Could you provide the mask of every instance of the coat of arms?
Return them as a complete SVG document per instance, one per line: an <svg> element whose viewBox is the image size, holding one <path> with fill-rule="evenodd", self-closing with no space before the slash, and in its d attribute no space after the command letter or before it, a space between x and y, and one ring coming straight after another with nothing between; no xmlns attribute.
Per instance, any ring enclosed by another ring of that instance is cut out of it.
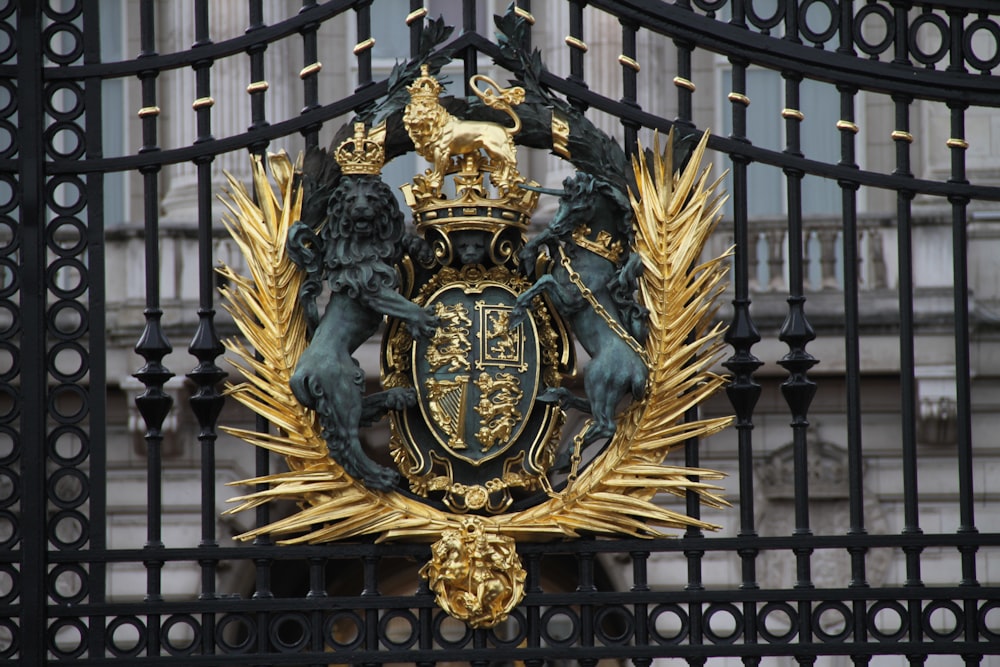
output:
<svg viewBox="0 0 1000 667"><path fill-rule="evenodd" d="M226 267L228 306L247 341L228 342L248 376L231 394L279 428L277 435L233 430L251 443L284 454L290 469L259 481L270 488L242 497L237 511L279 498L297 500L301 510L258 531L287 536L286 542L319 542L363 536L433 541L432 558L422 571L444 610L478 628L502 621L524 594L515 540L575 537L579 534L653 536L660 526L708 525L654 503L655 494L697 492L707 504L725 504L708 481L720 474L664 462L673 446L724 428L728 418L685 422L682 414L723 385L713 372L722 330L710 321L724 271L724 257L698 263L704 243L718 219L722 199L700 165L708 134L692 149L685 168L675 162L674 134L652 152L627 160L617 144L539 83L540 61L517 45L523 18L511 13L498 23L518 81L506 89L481 74L468 82L477 98L445 101L437 72L446 56L432 50L395 70L386 99L355 122L329 154L318 150L294 165L283 154L254 162L255 200L241 184L231 180L229 227L242 248L252 276L243 277ZM522 174L518 146L546 147L578 167L559 190L546 189ZM412 226L379 174L390 151L414 150L428 166L403 188ZM382 331L380 391L366 394L365 374L354 357L359 347ZM362 428L388 418L393 467L376 461L362 444ZM560 197L556 212L540 232L532 233L531 216L546 193ZM575 373L574 342L587 352L582 388L565 381ZM565 433L570 411L585 413L583 425ZM427 33L447 36L441 24L431 23Z"/></svg>

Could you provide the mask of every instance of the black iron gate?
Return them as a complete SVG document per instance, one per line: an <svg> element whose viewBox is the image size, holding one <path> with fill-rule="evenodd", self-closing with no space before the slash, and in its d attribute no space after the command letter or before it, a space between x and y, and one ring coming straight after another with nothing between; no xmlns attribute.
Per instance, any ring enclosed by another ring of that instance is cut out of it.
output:
<svg viewBox="0 0 1000 667"><path fill-rule="evenodd" d="M0 9L0 281L0 664L39 665L62 660L85 664L304 664L469 661L473 664L631 661L638 666L669 656L700 665L722 656L757 665L787 655L801 663L866 664L876 655L897 655L913 664L985 664L1000 645L999 533L976 529L975 507L996 513L989 472L1000 458L997 434L1000 332L989 286L998 260L986 258L982 301L970 299L970 228L988 242L999 196L997 152L983 147L1000 107L1000 9L993 0L724 0L520 2L521 8L550 18L534 25L532 40L567 65L543 81L579 107L616 119L628 150L649 129L718 126L710 146L731 171L727 234L734 243L727 394L738 421L709 451L733 462L731 531L719 537L692 530L674 540L598 540L522 545L529 594L508 622L491 631L458 627L438 610L429 591L392 588L392 575L427 557L425 546L356 544L280 548L265 540L225 547L217 525L217 426L224 404L214 262L219 230L212 211L219 157L234 151L260 153L285 140L315 147L339 118L368 105L386 90L370 38L386 22L407 20L412 49L419 43L424 2L304 2L286 18L264 22L271 3L173 2L24 1ZM164 543L164 517L187 498L163 497L163 480L177 462L163 451L170 431L173 374L186 374L191 448L200 456L200 537L182 545ZM134 449L145 468L144 544L109 545L117 485L108 475L113 448ZM484 3L463 1L451 44L465 80L498 54ZM164 169L190 164L193 223L180 232L162 222ZM163 299L165 243L177 232L197 251L185 265L196 300ZM818 449L809 427L811 404L826 382L844 421L839 449ZM342 28L355 46L322 65L353 79L354 92L330 102L319 63L329 26ZM884 466L880 485L896 484L895 514L873 513L866 467L876 449ZM126 389L108 370L125 364L138 380L139 443L129 438ZM244 99L220 98L219 66L245 62ZM301 114L279 119L266 116L278 80L302 102ZM812 526L817 497L843 499L836 530ZM159 54L173 15L188 26L193 43ZM950 348L928 386L924 345L933 338ZM191 75L193 98L178 99L164 80L181 71ZM809 346L819 333L837 360L829 374ZM884 429L869 418L888 392L896 405ZM222 113L248 106L249 128L232 132ZM842 578L824 576L825 553L850 562ZM220 15L243 25L230 38L211 39ZM199 592L179 596L169 583L194 572ZM173 364L169 339L189 341L189 360ZM768 585L766 569L793 570L789 585ZM789 530L768 534L761 526L785 511ZM141 294L145 319L126 320L133 293ZM248 585L227 587L222 574L244 569ZM194 141L163 135L179 117ZM899 357L890 365L868 353L868 344ZM927 302L927 273L945 275ZM810 127L810 105L833 122ZM130 268L141 267L145 287L132 289ZM267 475L272 462L259 454L253 472ZM685 463L699 465L699 447L689 444ZM118 242L136 251L108 261ZM834 136L831 154L810 141ZM874 553L879 563L881 586L871 583ZM283 44L289 62L267 60ZM143 222L124 226L131 205ZM770 104L776 112L769 120L753 114ZM123 358L126 335L139 355ZM671 121L644 107L673 109ZM825 479L819 461L837 469ZM938 470L919 467L927 456Z"/></svg>

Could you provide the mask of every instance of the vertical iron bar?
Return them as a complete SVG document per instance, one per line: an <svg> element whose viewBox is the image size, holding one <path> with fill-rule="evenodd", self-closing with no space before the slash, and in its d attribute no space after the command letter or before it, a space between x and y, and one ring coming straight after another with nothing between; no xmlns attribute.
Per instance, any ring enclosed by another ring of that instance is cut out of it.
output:
<svg viewBox="0 0 1000 667"><path fill-rule="evenodd" d="M693 97L696 87L692 79L691 55L694 47L692 43L681 40L674 40L677 51L677 74L672 81L677 89L678 114L675 122L683 128L694 128L693 118Z"/></svg>
<svg viewBox="0 0 1000 667"><path fill-rule="evenodd" d="M583 16L586 0L569 0L569 34L565 40L569 48L570 64L570 73L567 80L583 88L587 88L585 74L584 55L587 49L584 34L584 23ZM569 102L580 111L584 112L588 106L585 101L569 96Z"/></svg>
<svg viewBox="0 0 1000 667"><path fill-rule="evenodd" d="M146 307L144 313L146 321L145 328L135 349L146 360L146 364L134 374L147 388L135 401L147 427L145 438L147 450L147 537L144 564L147 569L147 588L145 600L154 604L162 601L161 587L162 559L157 557L164 547L161 534L162 480L161 446L163 439L162 425L172 406L172 398L162 387L173 374L162 365L162 358L173 350L161 326L159 282L159 204L158 183L159 165L154 164L142 168L144 191L144 226ZM143 105L141 110L143 153L158 151L157 124L159 109L156 105L156 69L139 72ZM143 0L140 4L140 34L141 50L139 58L155 56L155 3L151 0ZM161 652L160 615L151 613L147 619L147 656L157 656Z"/></svg>
<svg viewBox="0 0 1000 667"><path fill-rule="evenodd" d="M327 559L320 557L310 557L308 561L309 573L309 590L306 597L314 599L327 597L326 584L326 571ZM323 632L324 618L324 609L314 608L309 612L310 620L310 647L313 652L320 653L325 650L325 638ZM324 667L318 663L311 667Z"/></svg>
<svg viewBox="0 0 1000 667"><path fill-rule="evenodd" d="M622 51L619 61L622 68L623 93L620 100L623 104L637 109L641 108L637 99L637 76L640 66L637 57L637 48L636 39L638 27L635 23L621 19L622 33ZM622 119L621 122L624 127L624 146L626 154L631 155L637 153L637 135L641 125L633 121Z"/></svg>
<svg viewBox="0 0 1000 667"><path fill-rule="evenodd" d="M904 534L922 534L918 520L915 355L914 334L914 296L912 250L912 223L911 208L914 191L897 190L897 247L899 267L900 350L901 420L903 481L904 497ZM895 110L895 129L892 135L896 148L896 167L893 173L898 176L912 177L910 165L910 146L912 139L909 130L909 112L912 98L896 94L893 98ZM920 568L921 547L903 546L906 562L906 578L904 585L910 587L922 587ZM910 600L907 606L910 631L910 641L919 642L923 640L920 600ZM921 657L910 656L911 665L922 665L924 661Z"/></svg>
<svg viewBox="0 0 1000 667"><path fill-rule="evenodd" d="M857 182L842 179L837 182L841 190L843 271L845 326L845 363L849 496L849 535L865 535L863 484L863 455L861 417L861 379L859 316L859 236L857 216L857 194L859 186ZM857 130L854 110L857 88L842 85L839 89L841 106L840 119L837 125L841 139L841 166L857 170L855 145ZM868 549L862 547L850 547L851 571L850 588L868 588L865 558ZM854 620L851 630L854 641L860 643L867 640L867 629L865 604L864 600L855 600L852 605ZM851 657L855 665L867 665L870 656L856 655Z"/></svg>
<svg viewBox="0 0 1000 667"><path fill-rule="evenodd" d="M227 374L214 361L225 351L215 329L212 204L212 164L214 156L209 155L195 159L197 178L199 304L197 329L188 348L189 353L198 360L196 367L186 375L195 383L196 388L190 399L191 408L199 423L199 441L201 453L201 538L199 546L207 550L219 548L216 536L216 466L215 462L216 424L225 400L217 388ZM195 110L197 131L196 143L212 141L211 118L212 99L210 80L212 61L208 59L195 59L192 66L195 74L196 99L192 106ZM196 0L194 8L195 32L194 52L212 43L209 30L209 9L207 0ZM217 560L205 556L199 562L201 569L201 588L199 599L216 599L216 574ZM202 628L202 650L207 656L215 653L215 613L204 613L201 618Z"/></svg>
<svg viewBox="0 0 1000 667"><path fill-rule="evenodd" d="M464 89L467 96L473 95L472 88L470 82L471 78L478 73L477 52L472 46L465 48L462 55L463 61ZM463 20L463 33L473 33L477 31L477 4L476 0L463 0L462 10Z"/></svg>
<svg viewBox="0 0 1000 667"><path fill-rule="evenodd" d="M355 5L357 42L354 48L354 53L357 59L358 79L355 93L373 84L372 77L371 50L374 43L371 33L371 0L365 0Z"/></svg>
<svg viewBox="0 0 1000 667"><path fill-rule="evenodd" d="M578 555L578 584L575 591L581 594L580 617L580 644L584 651L593 648L595 644L594 607L590 599L597 590L594 579L594 554L589 552L583 552ZM582 657L578 663L583 667L594 667L597 663L597 659Z"/></svg>
<svg viewBox="0 0 1000 667"><path fill-rule="evenodd" d="M270 125L266 119L265 96L269 86L265 76L264 61L264 53L267 48L267 42L261 41L250 46L247 50L250 60L250 81L247 89L251 102L251 123L247 130L251 132ZM261 0L249 0L249 9L248 14L249 24L244 34L251 34L266 27L263 18L263 6ZM249 149L251 153L263 156L268 143L266 139L260 139L251 143Z"/></svg>
<svg viewBox="0 0 1000 667"><path fill-rule="evenodd" d="M45 332L45 247L44 230L46 206L44 197L45 151L43 136L43 90L42 17L39 3L29 0L20 4L17 15L17 87L19 147L18 187L20 191L21 238L20 305L23 331L39 335L21 335L22 368L44 369L46 363ZM20 594L20 657L24 665L40 665L46 662L47 587L39 583L46 580L47 568L46 475L45 448L35 444L44 442L47 419L47 397L45 372L21 372L20 377L23 406L35 406L32 410L20 410L22 484L20 510L20 524L32 528L23 532L20 550L20 573L23 584Z"/></svg>
<svg viewBox="0 0 1000 667"><path fill-rule="evenodd" d="M526 643L528 649L538 649L541 645L541 625L540 598L543 592L541 585L541 558L540 554L533 552L525 556L525 562L526 580L525 587L527 602L525 603L526 609ZM542 667L544 660L540 659L529 659L524 661L526 667Z"/></svg>
<svg viewBox="0 0 1000 667"><path fill-rule="evenodd" d="M725 340L733 349L733 355L723 363L733 375L726 389L727 395L735 411L738 446L740 538L756 538L753 469L753 413L761 393L761 388L752 375L763 363L751 352L752 348L761 338L750 313L749 260L756 250L749 233L748 206L748 167L750 160L740 153L734 153L730 155L732 161L734 253L733 278L734 288L733 319L725 334ZM731 58L731 92L728 97L731 104L732 122L732 139L750 145L747 135L747 108L750 103L746 88L746 60ZM740 588L744 590L757 590L756 561L758 553L756 549L744 548L739 551L742 572ZM757 624L749 620L757 618L757 603L747 600L742 606L745 620L744 643L753 644L758 642ZM745 665L759 665L759 657L748 656L743 659Z"/></svg>
<svg viewBox="0 0 1000 667"><path fill-rule="evenodd" d="M364 636L363 645L365 650L371 652L379 651L379 608L372 606L365 609L364 614ZM363 589L360 596L370 598L380 596L377 573L378 565L378 558L374 555L364 555L363 560ZM378 667L378 663L362 663L366 667Z"/></svg>
<svg viewBox="0 0 1000 667"><path fill-rule="evenodd" d="M303 115L308 114L321 106L319 102L319 95L318 76L322 66L318 57L318 44L317 33L320 22L309 22L300 29L303 42L303 68L300 72L300 78L303 83L303 91L304 105L301 111ZM317 122L304 127L301 131L307 150L317 148L319 141L319 132L323 123ZM314 10L317 6L316 0L303 0L299 13L304 14Z"/></svg>
<svg viewBox="0 0 1000 667"><path fill-rule="evenodd" d="M805 350L807 344L815 338L815 334L805 315L804 306L806 299L803 292L804 278L804 244L801 191L803 171L785 166L787 193L788 239L789 311L778 338L789 346L789 352L777 362L788 371L789 377L780 387L792 415L794 496L795 526L793 536L811 536L809 516L809 464L807 431L809 424L807 417L808 410L816 391L816 384L808 378L807 372L818 361ZM785 107L781 114L785 119L786 141L785 154L797 157L801 156L800 127L803 117L800 110L799 89L801 78L797 73L785 72ZM808 589L813 587L811 580L811 548L795 546L796 574L795 588ZM811 602L801 600L799 604L798 631L798 642L809 643L813 640L811 625ZM799 664L812 664L815 659L807 656L797 656Z"/></svg>
<svg viewBox="0 0 1000 667"><path fill-rule="evenodd" d="M648 564L649 552L641 551L634 551L630 553L632 564L633 584L630 591L640 594L649 592L648 577ZM649 608L647 603L636 601L633 606L633 610L635 622L634 637L635 647L644 648L650 645ZM633 667L649 667L652 663L652 658L633 658Z"/></svg>
<svg viewBox="0 0 1000 667"><path fill-rule="evenodd" d="M88 267L91 275L101 279L89 281L88 337L89 373L88 401L90 406L89 434L89 549L97 554L107 549L107 413L105 284L103 279L106 271L104 233L104 174L93 173L86 176L87 203ZM84 86L86 105L86 158L91 159L103 157L102 110L102 85L99 76L86 79ZM100 3L84 3L83 10L84 63L100 63ZM88 598L91 604L100 605L105 602L106 578L106 562L94 557L89 564ZM88 620L89 636L88 655L95 658L105 656L106 616L91 615Z"/></svg>
<svg viewBox="0 0 1000 667"><path fill-rule="evenodd" d="M421 604L418 613L418 641L420 650L426 654L430 653L434 645L433 616L435 612L435 606ZM434 595L430 589L428 580L419 576L417 596L422 602L433 599ZM433 667L437 663L432 660L422 660L416 662L416 667Z"/></svg>
<svg viewBox="0 0 1000 667"><path fill-rule="evenodd" d="M956 432L958 456L959 505L960 524L956 532L969 537L978 533L974 517L974 505L971 376L967 217L968 197L953 195L948 198L952 208L953 277L956 398ZM949 103L951 115L951 135L947 143L951 153L951 174L948 183L967 184L966 169L965 104ZM977 545L970 540L960 546L962 575L959 586L975 588L979 585L976 568ZM964 600L964 639L968 642L979 642L977 601L971 598ZM981 654L962 655L967 666L978 665L982 658Z"/></svg>
<svg viewBox="0 0 1000 667"><path fill-rule="evenodd" d="M423 33L424 23L424 19L428 12L423 5L423 0L410 0L409 8L411 12L406 16L406 21L409 28L410 44L410 55L411 59L416 58L419 53L420 41Z"/></svg>

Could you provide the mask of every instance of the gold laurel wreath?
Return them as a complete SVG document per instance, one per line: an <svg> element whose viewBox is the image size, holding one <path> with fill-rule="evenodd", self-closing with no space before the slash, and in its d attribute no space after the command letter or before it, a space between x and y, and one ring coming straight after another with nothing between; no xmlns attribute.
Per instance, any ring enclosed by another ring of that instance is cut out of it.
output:
<svg viewBox="0 0 1000 667"><path fill-rule="evenodd" d="M716 192L722 179L707 183L711 166L700 168L709 135L705 133L683 173L673 173L673 133L661 155L657 136L652 167L633 157L638 192L630 193L636 220L636 248L646 268L640 280L640 301L651 310L646 348L651 364L647 394L621 415L616 433L604 451L561 492L528 509L493 517L479 517L490 531L521 539L546 539L577 536L582 532L607 535L660 536L658 528L717 527L653 503L659 491L684 497L688 491L698 494L702 503L716 508L729 505L706 480L721 479L719 471L662 464L669 452L691 438L703 438L727 427L730 417L684 422L685 412L718 390L726 380L709 370L721 355L723 325L712 323L726 268L726 254L699 265L700 252L719 219L724 196ZM241 249L251 275L245 278L226 265L219 269L231 285L223 290L224 301L247 343L234 338L225 342L245 380L228 388L230 395L280 429L276 435L226 427L227 432L285 457L289 471L233 483L266 487L230 501L240 503L226 513L242 511L278 499L298 502L298 512L237 536L245 541L263 534L291 535L278 543L314 543L375 535L380 542L404 538L434 541L447 529L459 529L464 516L443 511L398 492L373 492L350 477L329 456L314 413L299 404L289 389L289 379L306 344L304 315L297 299L302 275L284 251L288 228L298 219L303 201L299 170L284 153L252 161L256 203L244 186L229 176L227 228ZM269 166L278 192L274 191L265 171Z"/></svg>

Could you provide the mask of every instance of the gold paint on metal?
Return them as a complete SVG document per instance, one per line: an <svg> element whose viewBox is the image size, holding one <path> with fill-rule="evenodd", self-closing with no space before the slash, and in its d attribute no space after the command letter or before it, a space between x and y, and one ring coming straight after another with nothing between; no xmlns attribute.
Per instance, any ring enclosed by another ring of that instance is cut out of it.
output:
<svg viewBox="0 0 1000 667"><path fill-rule="evenodd" d="M364 122L355 122L354 127L354 133L353 137L342 142L335 152L335 157L343 174L360 174L375 175L379 174L384 163L384 147L382 141L384 137L384 123L366 133Z"/></svg>
<svg viewBox="0 0 1000 667"><path fill-rule="evenodd" d="M414 22L423 19L428 13L427 7L422 7L418 9L411 12L406 16L405 21L407 26L411 25Z"/></svg>
<svg viewBox="0 0 1000 667"><path fill-rule="evenodd" d="M729 101L743 105L744 107L748 107L750 104L750 98L744 94L735 92L730 92L727 97Z"/></svg>
<svg viewBox="0 0 1000 667"><path fill-rule="evenodd" d="M588 47L585 42L577 38L570 35L565 36L565 42L567 45L584 53L588 52Z"/></svg>
<svg viewBox="0 0 1000 667"><path fill-rule="evenodd" d="M553 110L551 118L551 132L553 147L553 151L558 155L566 159L570 159L571 155L569 147L570 126L568 120L561 114L557 110Z"/></svg>
<svg viewBox="0 0 1000 667"><path fill-rule="evenodd" d="M636 72L640 72L640 67L639 62L634 59L621 53L618 57L618 62L622 65L628 67Z"/></svg>
<svg viewBox="0 0 1000 667"><path fill-rule="evenodd" d="M687 441L717 433L732 423L730 416L685 422L677 417L724 387L725 379L710 370L723 353L722 324L712 324L715 298L723 291L727 255L699 264L702 249L721 216L720 178L710 183L702 166L708 137L706 132L683 172L674 174L672 133L662 153L657 136L652 164L633 156L637 187L630 195L635 216L635 245L645 269L640 279L640 300L651 312L645 350L651 362L647 394L621 414L615 435L598 457L580 472L569 493L553 493L546 501L517 512L480 517L486 534L518 539L553 539L588 534L651 537L662 535L660 528L716 527L652 501L660 490L681 496L692 491L709 508L729 506L711 482L723 476L718 471L661 464L667 454ZM244 338L226 340L227 349L248 379L228 389L229 395L279 428L276 433L258 433L250 429L224 428L226 432L285 457L290 470L235 483L268 488L238 497L230 514L276 500L290 500L301 508L288 516L237 536L241 541L272 534L281 543L317 543L375 535L379 541L440 539L446 530L460 530L464 517L398 492L373 492L348 476L330 457L314 412L303 408L288 391L288 381L305 346L305 316L297 300L303 274L284 251L289 225L301 217L302 185L286 155L270 156L268 170L261 158L251 158L258 201L230 175L226 226L243 248L252 280L225 266L219 270L227 278L222 298ZM278 188L268 182L269 170ZM689 341L691 331L701 332Z"/></svg>
<svg viewBox="0 0 1000 667"><path fill-rule="evenodd" d="M945 144L950 148L955 148L964 150L968 149L969 145L967 141L963 139L959 138L949 138Z"/></svg>
<svg viewBox="0 0 1000 667"><path fill-rule="evenodd" d="M250 83L247 87L245 91L249 94L260 93L268 90L269 86L268 82L265 80Z"/></svg>
<svg viewBox="0 0 1000 667"><path fill-rule="evenodd" d="M527 10L519 6L515 7L514 11L516 15L522 18L530 25L535 25L535 17Z"/></svg>
<svg viewBox="0 0 1000 667"><path fill-rule="evenodd" d="M375 44L375 39L372 37L370 37L356 44L353 49L353 54L357 56L367 50L371 49Z"/></svg>
<svg viewBox="0 0 1000 667"><path fill-rule="evenodd" d="M858 134L859 128L854 122L842 119L837 121L836 125L837 129L841 130L845 130L855 134Z"/></svg>
<svg viewBox="0 0 1000 667"><path fill-rule="evenodd" d="M784 108L781 112L782 118L787 119L795 120L801 122L804 120L804 114L800 110L796 109L788 108Z"/></svg>
<svg viewBox="0 0 1000 667"><path fill-rule="evenodd" d="M470 517L462 520L458 527L445 530L438 541L432 545L432 559L419 572L435 595L438 605L454 618L464 621L474 628L491 628L504 621L523 598L526 574L517 555L515 541L504 535L481 519Z"/></svg>
<svg viewBox="0 0 1000 667"><path fill-rule="evenodd" d="M317 61L303 68L299 73L300 79L305 79L313 75L318 73L322 68L322 62Z"/></svg>
<svg viewBox="0 0 1000 667"><path fill-rule="evenodd" d="M891 138L896 141L903 141L907 143L913 143L913 137L911 133L906 131L896 130L891 133Z"/></svg>
<svg viewBox="0 0 1000 667"><path fill-rule="evenodd" d="M192 104L192 108L197 111L206 108L210 108L215 105L215 101L213 97L207 96L209 97L202 97L195 100Z"/></svg>
<svg viewBox="0 0 1000 667"><path fill-rule="evenodd" d="M674 85L680 88L686 89L692 93L696 91L696 87L694 83L688 79L678 76L674 76L673 81Z"/></svg>
<svg viewBox="0 0 1000 667"><path fill-rule="evenodd" d="M139 109L137 114L139 118L155 117L159 115L161 111L160 107L156 106L147 106Z"/></svg>
<svg viewBox="0 0 1000 667"><path fill-rule="evenodd" d="M496 446L502 446L510 440L515 428L522 421L522 413L515 408L524 396L517 376L511 373L500 372L495 377L483 371L475 382L481 397L474 410L482 419L481 425L476 434L482 452L486 453ZM504 333L508 336L515 332L494 330L489 333L501 343L512 341L504 338Z"/></svg>
<svg viewBox="0 0 1000 667"><path fill-rule="evenodd" d="M616 265L620 260L624 250L620 241L616 241L612 243L612 238L610 233L603 230L592 240L587 236L592 230L586 225L580 225L573 231L572 236L576 244L606 259Z"/></svg>

